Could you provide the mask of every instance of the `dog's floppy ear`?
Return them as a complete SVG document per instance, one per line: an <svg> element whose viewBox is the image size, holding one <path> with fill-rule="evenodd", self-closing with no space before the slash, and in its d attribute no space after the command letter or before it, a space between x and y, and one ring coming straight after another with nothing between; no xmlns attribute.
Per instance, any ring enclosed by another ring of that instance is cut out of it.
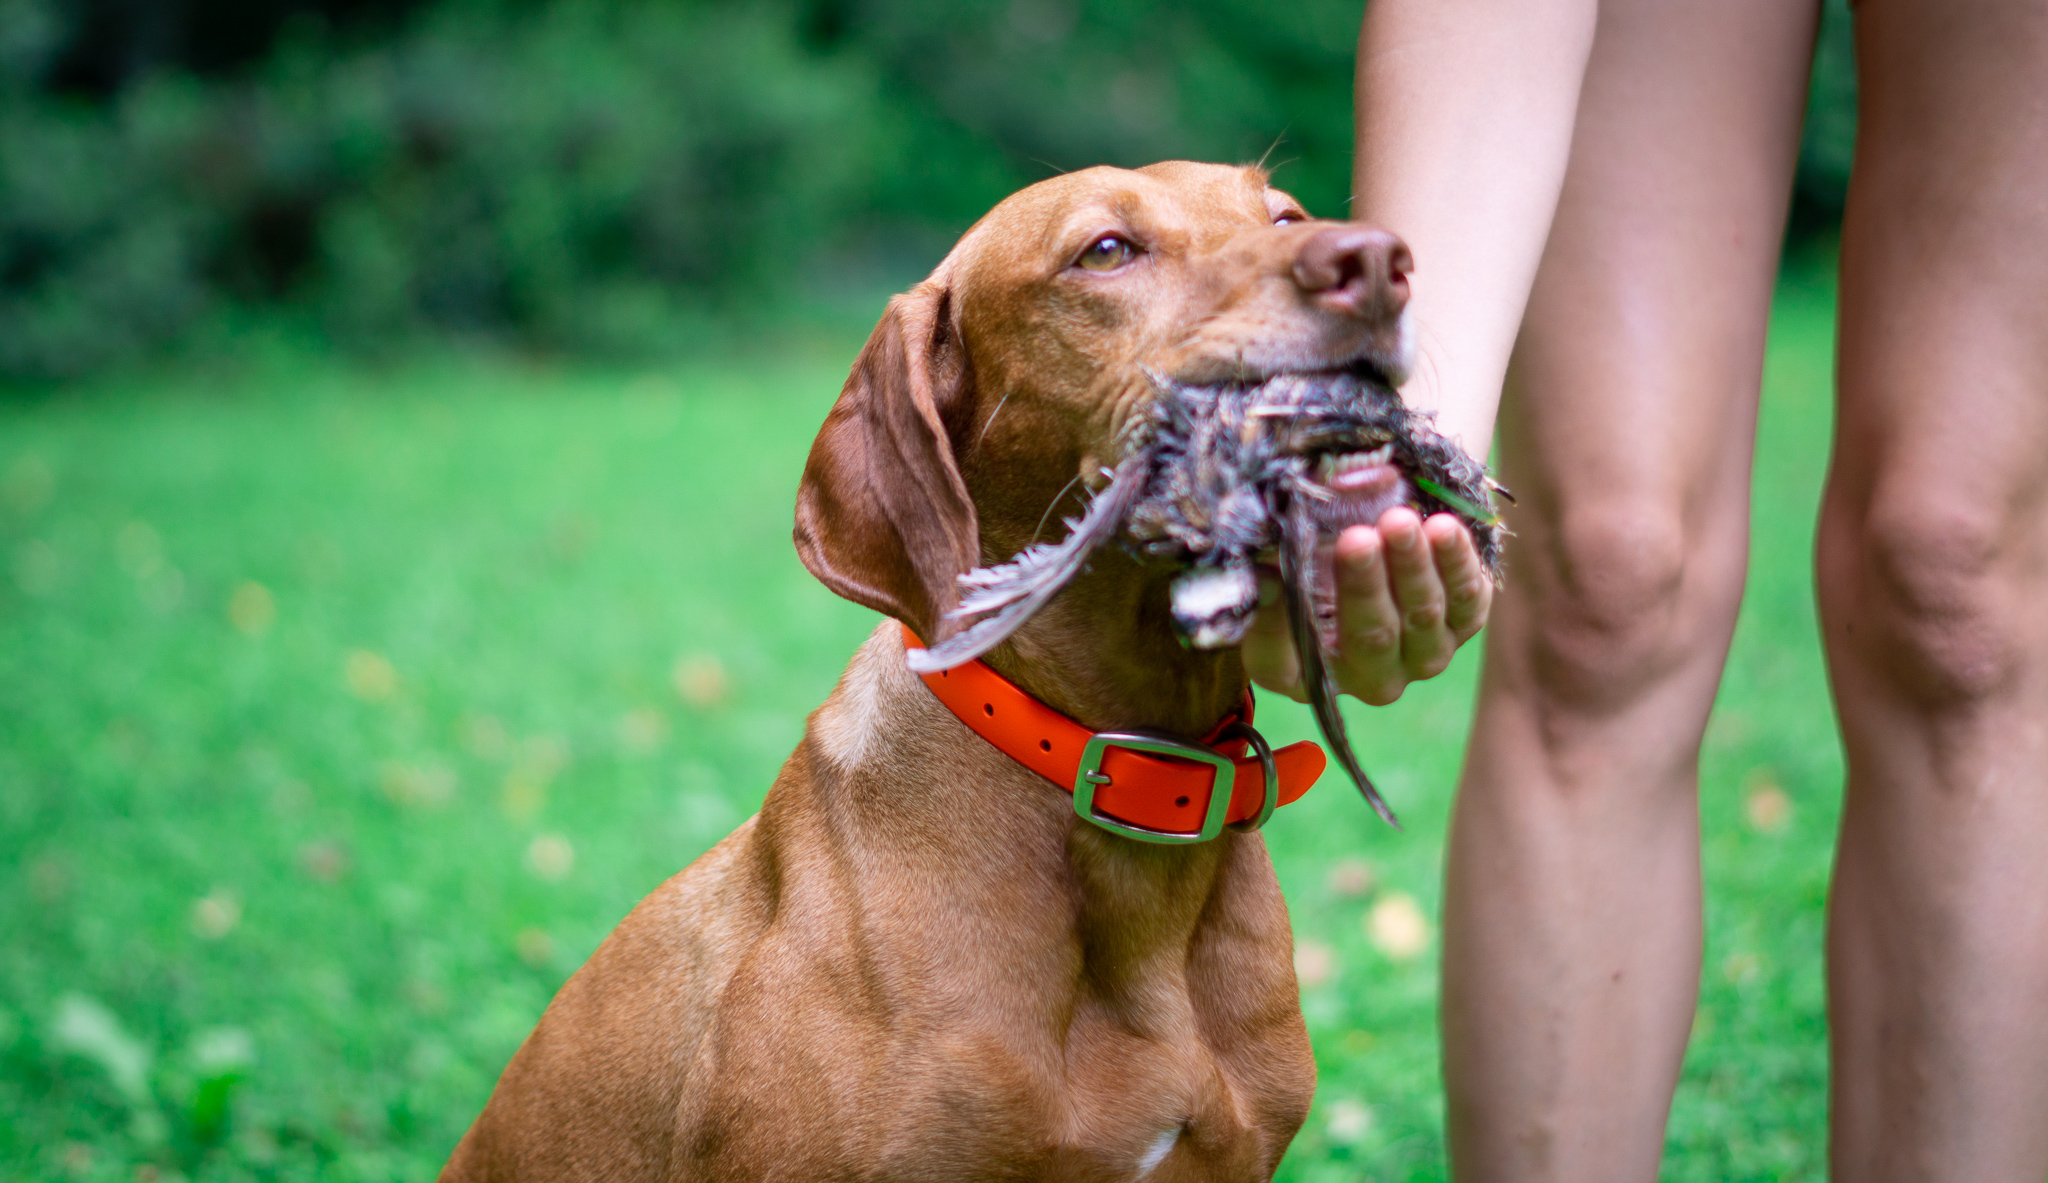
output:
<svg viewBox="0 0 2048 1183"><path fill-rule="evenodd" d="M798 493L794 539L805 567L835 593L908 623L930 645L959 632L960 623L944 617L957 600L956 578L979 562L977 516L957 464L947 421L964 422L970 382L964 349L950 320L950 299L940 283L931 280L894 299L858 357L849 378L812 447Z"/></svg>

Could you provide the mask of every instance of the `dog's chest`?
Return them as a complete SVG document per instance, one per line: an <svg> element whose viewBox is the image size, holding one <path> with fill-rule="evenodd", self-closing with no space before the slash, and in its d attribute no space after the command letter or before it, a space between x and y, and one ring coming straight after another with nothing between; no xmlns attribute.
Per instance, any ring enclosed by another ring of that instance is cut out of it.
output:
<svg viewBox="0 0 2048 1183"><path fill-rule="evenodd" d="M1135 1035L1113 1008L1083 1004L1067 1024L1021 1024L999 1009L951 1023L916 1022L894 1032L811 1029L778 1048L758 1047L719 1075L716 1100L683 1142L712 1151L706 1178L745 1178L767 1169L799 1177L854 1177L897 1180L1011 1179L1180 1181L1266 1179L1306 1113L1314 1082L1305 1038L1260 1038L1221 1052L1188 1029L1167 1040Z"/></svg>

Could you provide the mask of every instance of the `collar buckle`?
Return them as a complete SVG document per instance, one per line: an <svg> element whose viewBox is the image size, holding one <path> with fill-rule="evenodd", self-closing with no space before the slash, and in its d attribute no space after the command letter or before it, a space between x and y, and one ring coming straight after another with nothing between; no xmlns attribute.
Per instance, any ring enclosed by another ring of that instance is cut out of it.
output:
<svg viewBox="0 0 2048 1183"><path fill-rule="evenodd" d="M1095 732L1086 743L1072 787L1074 810L1078 817L1107 831L1140 841L1159 844L1196 844L1216 839L1225 828L1235 786L1236 766L1233 759L1199 743L1166 733L1150 731ZM1096 791L1113 780L1103 769L1109 751L1115 748L1164 756L1210 766L1214 770L1202 826L1197 832L1156 830L1117 819L1094 809ZM1278 779L1268 744L1247 725L1238 722L1226 731L1226 738L1245 738L1261 755L1265 775L1263 808L1239 828L1256 829L1270 816L1278 801Z"/></svg>

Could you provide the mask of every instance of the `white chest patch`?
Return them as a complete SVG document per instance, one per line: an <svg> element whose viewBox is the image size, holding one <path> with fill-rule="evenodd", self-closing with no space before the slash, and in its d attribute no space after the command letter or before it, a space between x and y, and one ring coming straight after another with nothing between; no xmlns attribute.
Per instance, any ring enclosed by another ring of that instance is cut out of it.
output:
<svg viewBox="0 0 2048 1183"><path fill-rule="evenodd" d="M851 771L867 758L869 747L881 723L882 713L889 692L903 692L902 683L913 677L903 667L902 647L896 623L886 620L854 656L834 692L812 720L812 730L825 754L844 771Z"/></svg>
<svg viewBox="0 0 2048 1183"><path fill-rule="evenodd" d="M1176 1145L1183 1131L1183 1127L1177 1126L1159 1134L1138 1161L1138 1174L1141 1179L1158 1166Z"/></svg>

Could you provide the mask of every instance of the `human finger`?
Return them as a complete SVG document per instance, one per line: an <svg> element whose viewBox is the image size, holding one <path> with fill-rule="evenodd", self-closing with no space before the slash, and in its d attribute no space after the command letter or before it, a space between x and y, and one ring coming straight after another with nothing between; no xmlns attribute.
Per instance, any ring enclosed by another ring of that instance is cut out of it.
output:
<svg viewBox="0 0 2048 1183"><path fill-rule="evenodd" d="M1481 562L1470 531L1451 514L1441 513L1431 516L1424 524L1424 532L1429 542L1445 597L1445 623L1455 643L1461 646L1483 627L1488 617L1494 588L1493 580Z"/></svg>
<svg viewBox="0 0 2048 1183"><path fill-rule="evenodd" d="M1298 702L1307 701L1300 679L1299 665L1285 607L1280 601L1282 590L1277 576L1263 568L1259 573L1260 586L1259 605L1248 625L1242 644L1241 655L1247 673L1256 684L1268 690L1288 696Z"/></svg>
<svg viewBox="0 0 2048 1183"><path fill-rule="evenodd" d="M1396 701L1409 679L1401 666L1402 633L1400 613L1389 583L1385 544L1380 530L1369 526L1353 526L1340 533L1335 550L1338 644L1333 667L1339 688L1375 706Z"/></svg>
<svg viewBox="0 0 2048 1183"><path fill-rule="evenodd" d="M1383 513L1379 521L1394 598L1398 605L1402 669L1412 680L1433 677L1447 666L1458 644L1446 625L1445 593L1420 516L1403 506Z"/></svg>

